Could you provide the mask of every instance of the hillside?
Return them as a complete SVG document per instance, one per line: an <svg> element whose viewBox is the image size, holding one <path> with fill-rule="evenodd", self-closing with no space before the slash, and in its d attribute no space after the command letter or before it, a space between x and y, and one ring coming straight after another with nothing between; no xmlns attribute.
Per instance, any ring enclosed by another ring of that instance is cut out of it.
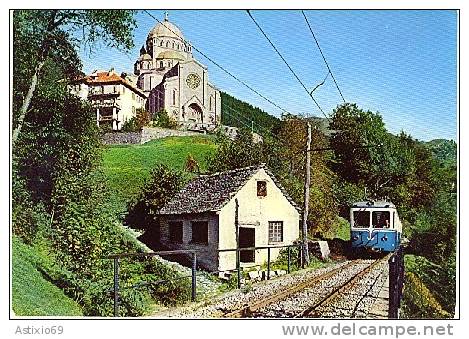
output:
<svg viewBox="0 0 469 339"><path fill-rule="evenodd" d="M257 107L255 107L250 104L236 98L225 92L220 92L221 96L222 105L221 109L222 113L221 121L223 125L231 126L241 128L251 128L251 122L254 122L253 127L255 132L264 135L268 131L274 130L279 126L280 120L276 117L271 115Z"/></svg>
<svg viewBox="0 0 469 339"><path fill-rule="evenodd" d="M142 145L134 145L108 146L103 155L103 170L109 182L109 186L112 192L114 192L117 200L116 205L120 210L125 209L126 203L138 194L141 188L155 164L161 162L173 169L183 171L187 155L191 154L198 162L202 172L206 169L206 157L214 152L216 147L211 136L202 136L179 137L170 137L151 141Z"/></svg>
<svg viewBox="0 0 469 339"><path fill-rule="evenodd" d="M435 157L439 160L444 163L451 163L455 164L457 156L457 146L456 142L452 140L442 139L435 139L430 141L425 143L425 144L432 152Z"/></svg>
<svg viewBox="0 0 469 339"><path fill-rule="evenodd" d="M81 308L76 302L65 295L62 290L46 279L48 272L48 268L52 265L51 260L36 249L21 242L18 238L14 237L12 243L12 298L12 304L15 315L20 316L83 316Z"/></svg>

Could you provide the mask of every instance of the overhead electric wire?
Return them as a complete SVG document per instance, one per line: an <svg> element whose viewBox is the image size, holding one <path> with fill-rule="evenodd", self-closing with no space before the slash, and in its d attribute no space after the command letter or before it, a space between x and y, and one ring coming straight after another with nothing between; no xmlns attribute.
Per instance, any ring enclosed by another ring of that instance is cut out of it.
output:
<svg viewBox="0 0 469 339"><path fill-rule="evenodd" d="M271 100L242 80L226 69L218 63L195 46L191 45L192 48L227 74L240 83L259 96L271 104L285 113L290 114L290 112ZM182 40L187 43L187 41L180 36L177 32L175 32L169 27L146 10L143 11L174 34Z"/></svg>
<svg viewBox="0 0 469 339"><path fill-rule="evenodd" d="M248 124L250 122L258 127L258 131L262 130L266 133L267 133L279 142L284 143L284 141L280 139L277 135L273 134L269 129L263 126L262 126L253 120L249 120L249 118L237 110L222 102L222 106L230 110L238 116L244 119L248 120ZM246 126L250 128L253 126L249 126L238 119L229 112L225 111L228 114L245 125Z"/></svg>
<svg viewBox="0 0 469 339"><path fill-rule="evenodd" d="M326 76L322 82L317 85L312 89L310 93L313 93L316 89L324 84L326 80L330 73L329 71L326 75Z"/></svg>
<svg viewBox="0 0 469 339"><path fill-rule="evenodd" d="M342 93L329 65L316 37L310 24L303 10L301 11L304 17L306 22L313 37L323 59L334 82L345 104L346 101Z"/></svg>
<svg viewBox="0 0 469 339"><path fill-rule="evenodd" d="M250 10L246 10L249 16L273 48L282 60L286 65L290 71L308 94L313 101L321 112L330 123L330 119L324 111L308 89L307 88L303 82L289 64L274 44L261 27L257 22L250 12Z"/></svg>

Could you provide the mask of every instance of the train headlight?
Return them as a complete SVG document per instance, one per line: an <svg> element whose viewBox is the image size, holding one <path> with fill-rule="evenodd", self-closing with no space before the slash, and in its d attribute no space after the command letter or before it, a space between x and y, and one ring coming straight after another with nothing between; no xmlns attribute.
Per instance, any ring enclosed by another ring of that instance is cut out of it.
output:
<svg viewBox="0 0 469 339"><path fill-rule="evenodd" d="M380 239L383 241L387 241L388 240L387 236L384 236Z"/></svg>

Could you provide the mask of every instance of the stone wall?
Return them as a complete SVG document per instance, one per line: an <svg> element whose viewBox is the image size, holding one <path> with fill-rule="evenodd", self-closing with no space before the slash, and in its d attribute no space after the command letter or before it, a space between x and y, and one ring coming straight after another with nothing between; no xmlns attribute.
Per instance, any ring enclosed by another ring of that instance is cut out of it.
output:
<svg viewBox="0 0 469 339"><path fill-rule="evenodd" d="M201 133L197 132L188 131L180 130L167 129L155 127L144 127L141 132L141 138L140 143L145 143L151 140L163 138L173 136L192 136L201 135Z"/></svg>
<svg viewBox="0 0 469 339"><path fill-rule="evenodd" d="M143 144L151 140L163 138L173 136L188 136L201 135L201 133L197 132L178 130L167 129L155 127L145 127L139 132L117 132L107 133L103 136L102 140L104 144L108 145L131 144Z"/></svg>
<svg viewBox="0 0 469 339"><path fill-rule="evenodd" d="M106 145L130 144L140 144L141 142L141 132L109 132L111 133L106 133L102 138L103 143Z"/></svg>

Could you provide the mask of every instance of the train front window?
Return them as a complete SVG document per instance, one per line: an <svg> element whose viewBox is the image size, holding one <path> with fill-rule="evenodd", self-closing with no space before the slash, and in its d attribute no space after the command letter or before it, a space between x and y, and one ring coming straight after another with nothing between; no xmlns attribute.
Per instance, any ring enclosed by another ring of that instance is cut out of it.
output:
<svg viewBox="0 0 469 339"><path fill-rule="evenodd" d="M374 228L389 228L390 226L390 212L388 211L374 211L372 214L372 224Z"/></svg>
<svg viewBox="0 0 469 339"><path fill-rule="evenodd" d="M361 228L367 228L369 227L370 219L370 212L368 211L354 211L353 213L354 223L354 227Z"/></svg>

